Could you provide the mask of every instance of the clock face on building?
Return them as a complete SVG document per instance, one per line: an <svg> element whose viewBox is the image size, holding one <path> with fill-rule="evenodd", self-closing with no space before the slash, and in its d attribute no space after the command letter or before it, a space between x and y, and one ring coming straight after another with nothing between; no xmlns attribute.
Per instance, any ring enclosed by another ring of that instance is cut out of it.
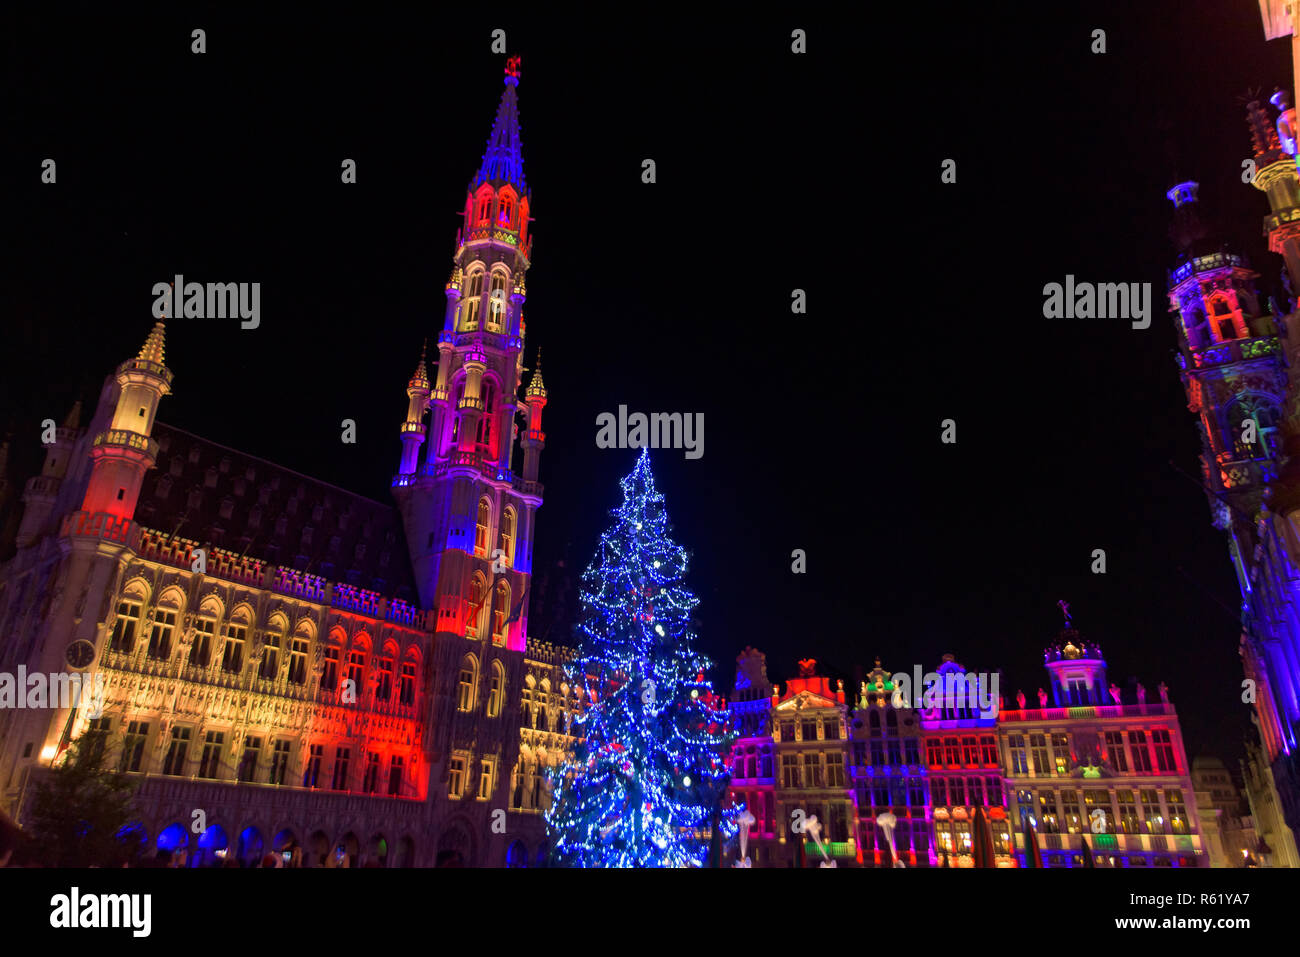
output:
<svg viewBox="0 0 1300 957"><path fill-rule="evenodd" d="M69 645L65 653L65 658L70 666L77 669L85 668L93 661L95 653L94 645L87 640L77 640Z"/></svg>

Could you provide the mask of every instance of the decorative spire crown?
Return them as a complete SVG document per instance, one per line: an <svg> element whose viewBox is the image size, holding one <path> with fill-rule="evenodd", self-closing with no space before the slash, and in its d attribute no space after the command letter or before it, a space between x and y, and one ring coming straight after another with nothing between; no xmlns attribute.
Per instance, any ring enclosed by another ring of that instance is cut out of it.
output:
<svg viewBox="0 0 1300 957"><path fill-rule="evenodd" d="M541 360L541 351L539 348L535 369L525 393L528 396L538 396L545 398L547 394L542 377Z"/></svg>
<svg viewBox="0 0 1300 957"><path fill-rule="evenodd" d="M426 365L427 343L427 337L422 347L420 358L415 371L410 381L410 385L418 387L422 386L427 388L429 384L429 380Z"/></svg>
<svg viewBox="0 0 1300 957"><path fill-rule="evenodd" d="M519 81L520 57L516 56L508 59L505 71L505 88L500 101L493 126L481 164L470 185L471 191L486 182L494 181L507 182L514 186L521 195L527 195L528 191L524 174L516 89Z"/></svg>
<svg viewBox="0 0 1300 957"><path fill-rule="evenodd" d="M158 320L151 331L140 351L136 358L164 365L164 350L165 328L163 320Z"/></svg>

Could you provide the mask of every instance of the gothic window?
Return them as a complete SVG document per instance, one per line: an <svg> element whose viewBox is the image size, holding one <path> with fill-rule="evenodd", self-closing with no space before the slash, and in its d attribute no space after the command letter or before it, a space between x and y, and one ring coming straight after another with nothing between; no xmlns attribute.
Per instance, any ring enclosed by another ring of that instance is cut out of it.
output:
<svg viewBox="0 0 1300 957"><path fill-rule="evenodd" d="M1225 341L1237 338L1237 333L1229 304L1223 298L1216 298L1212 303L1213 319L1215 330L1219 339Z"/></svg>
<svg viewBox="0 0 1300 957"><path fill-rule="evenodd" d="M484 273L481 269L469 273L462 292L461 323L459 331L465 332L474 331L478 328L478 320L482 294Z"/></svg>
<svg viewBox="0 0 1300 957"><path fill-rule="evenodd" d="M475 544L475 555L484 558L488 557L488 532L490 523L491 507L490 501L485 497L480 500L478 505Z"/></svg>
<svg viewBox="0 0 1300 957"><path fill-rule="evenodd" d="M508 191L501 195L497 220L502 225L510 227L513 221L514 205L513 197Z"/></svg>
<svg viewBox="0 0 1300 957"><path fill-rule="evenodd" d="M163 774L168 775L179 775L183 774L187 756L187 750L191 732L189 728L173 726L171 739L164 759Z"/></svg>
<svg viewBox="0 0 1300 957"><path fill-rule="evenodd" d="M465 712L472 711L475 703L474 699L477 680L477 661L470 655L466 655L463 659L460 667L458 685L458 710Z"/></svg>
<svg viewBox="0 0 1300 957"><path fill-rule="evenodd" d="M333 770L332 789L340 791L347 790L351 748L339 747L336 750L336 756Z"/></svg>
<svg viewBox="0 0 1300 957"><path fill-rule="evenodd" d="M195 633L190 658L190 666L195 667L206 668L210 663L212 645L216 622L214 617L208 617L212 613L204 608L203 616L195 621Z"/></svg>
<svg viewBox="0 0 1300 957"><path fill-rule="evenodd" d="M454 401L452 405L453 413L450 441L450 445L453 449L459 444L461 413L457 411L464 393L464 379L456 386Z"/></svg>
<svg viewBox="0 0 1300 957"><path fill-rule="evenodd" d="M500 270L496 270L492 273L489 297L489 310L488 327L494 331L502 331L506 312L507 294L506 290L507 280L505 272Z"/></svg>
<svg viewBox="0 0 1300 957"><path fill-rule="evenodd" d="M171 644L176 622L176 612L174 608L159 607L156 612L147 652L149 658L157 660L169 660L171 653Z"/></svg>
<svg viewBox="0 0 1300 957"><path fill-rule="evenodd" d="M1240 455L1252 457L1266 457L1275 454L1278 428L1281 416L1278 406L1267 397L1260 395L1246 395L1238 398L1228 408L1227 416L1231 442Z"/></svg>
<svg viewBox="0 0 1300 957"><path fill-rule="evenodd" d="M229 623L226 627L222 653L222 670L229 673L238 674L242 671L244 651L247 633L247 624L241 620Z"/></svg>
<svg viewBox="0 0 1300 957"><path fill-rule="evenodd" d="M134 596L121 601L118 606L117 615L110 647L114 651L130 652L133 650L141 609L141 603Z"/></svg>
<svg viewBox="0 0 1300 957"><path fill-rule="evenodd" d="M504 644L506 638L507 622L510 612L510 591L508 583L503 580L497 586L494 604L493 619L493 640L495 644Z"/></svg>
<svg viewBox="0 0 1300 957"><path fill-rule="evenodd" d="M300 685L306 682L306 666L309 642L305 639L295 638L292 643L290 654L288 677L289 682Z"/></svg>
<svg viewBox="0 0 1300 957"><path fill-rule="evenodd" d="M501 528L501 548L507 565L513 566L514 562L514 550L516 519L516 514L513 507L507 507L503 513Z"/></svg>
<svg viewBox="0 0 1300 957"><path fill-rule="evenodd" d="M487 712L489 717L495 717L501 714L504 699L504 691L505 677L501 662L497 660L492 662L491 674Z"/></svg>
<svg viewBox="0 0 1300 957"><path fill-rule="evenodd" d="M485 191L479 198L476 219L479 224L486 224L489 220L490 210L492 198L492 194Z"/></svg>
<svg viewBox="0 0 1300 957"><path fill-rule="evenodd" d="M202 778L218 778L224 736L223 732L209 730L206 733L200 761L198 776Z"/></svg>
<svg viewBox="0 0 1300 957"><path fill-rule="evenodd" d="M362 687L365 657L365 652L356 650L349 652L347 666L347 680L351 683L349 687L359 701Z"/></svg>
<svg viewBox="0 0 1300 957"><path fill-rule="evenodd" d="M386 656L381 658L379 662L376 692L377 699L381 701L389 701L392 696L392 686L394 658Z"/></svg>
<svg viewBox="0 0 1300 957"><path fill-rule="evenodd" d="M483 405L477 428L476 443L487 453L491 454L493 419L496 413L496 398L494 384L489 380L484 380L481 391Z"/></svg>
<svg viewBox="0 0 1300 957"><path fill-rule="evenodd" d="M402 666L401 681L399 691L399 700L402 705L413 705L415 694L416 665L414 661L405 661Z"/></svg>
<svg viewBox="0 0 1300 957"><path fill-rule="evenodd" d="M333 691L338 688L339 672L339 648L327 648L324 653L324 666L322 675L321 688L327 691Z"/></svg>
<svg viewBox="0 0 1300 957"><path fill-rule="evenodd" d="M467 625L467 637L475 638L479 637L479 624L482 618L482 608L485 601L486 587L486 581L481 573L475 573L470 585L469 608L469 615Z"/></svg>
<svg viewBox="0 0 1300 957"><path fill-rule="evenodd" d="M283 638L281 627L277 624L273 624L267 631L263 640L263 653L259 671L259 677L268 680L274 680L278 675L281 645Z"/></svg>

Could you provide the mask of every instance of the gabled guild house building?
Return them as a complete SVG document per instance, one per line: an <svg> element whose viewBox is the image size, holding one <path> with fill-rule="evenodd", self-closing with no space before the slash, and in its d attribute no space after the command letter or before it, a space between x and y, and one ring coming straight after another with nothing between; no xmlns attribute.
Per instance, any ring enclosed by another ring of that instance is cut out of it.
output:
<svg viewBox="0 0 1300 957"><path fill-rule="evenodd" d="M183 848L196 864L223 850L248 861L297 841L309 867L342 843L355 863L420 866L451 858L468 865L535 865L545 858L545 769L564 753L577 698L562 674L571 651L528 638L528 602L537 512L544 500L539 472L547 391L538 365L525 383L525 278L532 252L532 195L524 175L517 100L518 60L512 58L484 157L468 188L441 322L411 330L413 373L407 383L392 504L369 499L161 422L169 392L203 356L166 353L167 318L139 331L142 340L111 372L85 422L75 407L47 449L43 470L26 484L13 556L0 570L0 672L76 673L103 681L104 708L0 709L0 805L20 821L33 784L78 738L89 742L100 760L139 778L135 836L149 848ZM418 348L425 338L436 341L436 368ZM191 833L194 809L203 809L207 829Z"/></svg>
<svg viewBox="0 0 1300 957"><path fill-rule="evenodd" d="M805 661L783 696L768 678L763 653L749 647L739 656L736 683L729 701L738 737L733 746L732 801L746 805L757 820L748 845L752 866L800 866L792 817L797 810L830 822L827 850L837 866L891 866L894 859L878 818L892 814L895 854L905 867L972 867L979 809L988 822L994 868L1024 867L1035 843L1043 867L1083 867L1086 840L1096 867L1210 867L1209 822L1202 822L1177 714L1162 682L1151 697L1140 683L1124 690L1108 682L1100 647L1080 636L1067 614L1065 627L1043 654L1047 681L1032 700L1017 691L1013 707L999 694L986 709L976 701L908 699L879 662L860 680L855 708L849 713L838 682L815 674L815 662ZM953 655L945 655L935 674L946 685L973 678ZM816 845L804 838L803 866L819 866ZM844 841L838 822L847 813L849 837ZM847 768L847 788L840 785L839 769Z"/></svg>

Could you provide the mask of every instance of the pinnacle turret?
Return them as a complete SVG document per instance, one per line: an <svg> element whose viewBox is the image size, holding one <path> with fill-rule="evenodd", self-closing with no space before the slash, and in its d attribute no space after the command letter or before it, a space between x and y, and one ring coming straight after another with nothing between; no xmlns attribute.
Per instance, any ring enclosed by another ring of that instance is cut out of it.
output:
<svg viewBox="0 0 1300 957"><path fill-rule="evenodd" d="M165 325L163 320L158 320L154 326L136 358L157 363L161 365L165 364L164 355L165 333Z"/></svg>
<svg viewBox="0 0 1300 957"><path fill-rule="evenodd" d="M545 398L547 395L542 376L541 363L541 353L539 348L536 366L528 386L525 391L526 396L537 396Z"/></svg>

